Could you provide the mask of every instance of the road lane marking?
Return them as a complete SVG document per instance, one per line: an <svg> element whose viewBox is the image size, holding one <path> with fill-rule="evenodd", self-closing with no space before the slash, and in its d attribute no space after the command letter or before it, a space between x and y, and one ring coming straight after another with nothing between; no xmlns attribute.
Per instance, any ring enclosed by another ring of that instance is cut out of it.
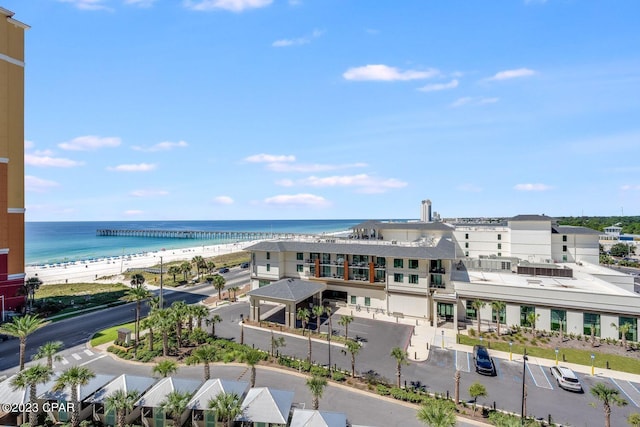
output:
<svg viewBox="0 0 640 427"><path fill-rule="evenodd" d="M84 366L88 364L92 363L102 358L107 356L107 354L103 354L95 358L80 364L78 365L80 366Z"/></svg>
<svg viewBox="0 0 640 427"><path fill-rule="evenodd" d="M628 381L620 380L619 384L614 378L610 378L610 379L624 394L636 407L639 407L638 403L636 402L624 388L623 386L629 385L629 386L633 388L633 390L637 391ZM629 392L632 393L631 389Z"/></svg>
<svg viewBox="0 0 640 427"><path fill-rule="evenodd" d="M71 354L72 357L77 360L81 360L81 356L80 356L76 353Z"/></svg>
<svg viewBox="0 0 640 427"><path fill-rule="evenodd" d="M89 356L93 356L94 354L91 350L87 349L85 349L84 352L86 354Z"/></svg>

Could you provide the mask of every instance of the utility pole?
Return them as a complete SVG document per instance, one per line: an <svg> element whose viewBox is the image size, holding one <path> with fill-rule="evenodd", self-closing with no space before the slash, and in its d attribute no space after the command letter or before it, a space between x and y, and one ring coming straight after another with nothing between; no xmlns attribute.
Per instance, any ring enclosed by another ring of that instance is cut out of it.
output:
<svg viewBox="0 0 640 427"><path fill-rule="evenodd" d="M163 258L164 257L160 256L160 289L159 302L159 306L161 310L164 308L163 305Z"/></svg>

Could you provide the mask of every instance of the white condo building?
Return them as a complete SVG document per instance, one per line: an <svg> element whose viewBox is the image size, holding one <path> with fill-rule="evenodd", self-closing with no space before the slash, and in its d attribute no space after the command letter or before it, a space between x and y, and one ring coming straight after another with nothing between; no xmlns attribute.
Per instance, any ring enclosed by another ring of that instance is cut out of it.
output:
<svg viewBox="0 0 640 427"><path fill-rule="evenodd" d="M457 328L472 324L477 314L470 304L477 299L487 303L480 313L484 328L494 325L498 317L501 324L527 326L527 315L533 311L537 316L536 328L540 330L562 330L566 333L590 335L592 325L597 337L619 339L617 325L631 323L628 340L637 341L637 319L640 315L640 295L634 293L633 277L599 265L599 232L584 227L560 226L553 218L542 215L520 215L504 220L431 222L431 201L422 201L420 222L389 222L369 221L356 225L348 238L322 236L263 241L247 248L251 253L251 318L260 318L260 300L285 304L287 325L295 322L295 312L299 305L331 300L357 309L373 310L391 315L426 319L440 326ZM491 301L503 301L507 307L498 314L492 309Z"/></svg>

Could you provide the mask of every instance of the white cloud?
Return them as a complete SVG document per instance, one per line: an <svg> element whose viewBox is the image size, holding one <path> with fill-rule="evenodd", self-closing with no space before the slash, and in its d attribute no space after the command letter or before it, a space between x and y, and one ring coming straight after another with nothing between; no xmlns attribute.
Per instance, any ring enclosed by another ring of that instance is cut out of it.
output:
<svg viewBox="0 0 640 427"><path fill-rule="evenodd" d="M291 187L295 185L294 181L290 179L284 179L276 181L276 185L282 186L285 187Z"/></svg>
<svg viewBox="0 0 640 427"><path fill-rule="evenodd" d="M124 3L128 5L132 5L143 8L151 7L155 2L157 0L125 0Z"/></svg>
<svg viewBox="0 0 640 427"><path fill-rule="evenodd" d="M275 172L295 172L310 173L334 170L366 167L367 163L339 164L335 165L325 164L295 164L274 162L267 165L268 169Z"/></svg>
<svg viewBox="0 0 640 427"><path fill-rule="evenodd" d="M24 161L25 165L40 167L59 167L66 168L78 166L85 164L82 162L76 161L64 158L59 158L51 157L47 155L24 154Z"/></svg>
<svg viewBox="0 0 640 427"><path fill-rule="evenodd" d="M109 167L106 169L112 171L125 172L144 172L151 171L156 169L157 165L153 164L142 163L138 164L124 164L113 167Z"/></svg>
<svg viewBox="0 0 640 427"><path fill-rule="evenodd" d="M24 146L25 150L33 148L35 146L34 142L29 140L25 140L24 142Z"/></svg>
<svg viewBox="0 0 640 427"><path fill-rule="evenodd" d="M166 141L167 142L161 142L149 147L133 146L131 147L133 150L147 152L168 151L174 148L181 148L189 146L185 141L174 142L170 142Z"/></svg>
<svg viewBox="0 0 640 427"><path fill-rule="evenodd" d="M552 187L545 184L537 183L527 183L523 184L518 184L514 186L514 189L518 191L547 191L552 189Z"/></svg>
<svg viewBox="0 0 640 427"><path fill-rule="evenodd" d="M343 78L347 80L362 81L406 81L420 79L426 79L438 75L440 71L433 69L429 69L424 71L412 70L408 70L402 71L394 67L392 67L382 64L376 64L370 65L349 68L346 72L343 73Z"/></svg>
<svg viewBox="0 0 640 427"><path fill-rule="evenodd" d="M35 192L44 192L49 189L59 186L57 182L49 180L42 179L34 176L26 175L25 178L25 190Z"/></svg>
<svg viewBox="0 0 640 427"><path fill-rule="evenodd" d="M272 3L272 0L203 0L197 1L185 0L183 4L189 9L198 11L225 10L235 12L241 12L245 10L266 7Z"/></svg>
<svg viewBox="0 0 640 427"><path fill-rule="evenodd" d="M234 203L234 201L231 197L222 195L224 196L218 196L213 199L214 203L221 205L230 205Z"/></svg>
<svg viewBox="0 0 640 427"><path fill-rule="evenodd" d="M125 212L124 210L124 215L131 216L135 216L140 215L144 213L144 211L140 210L126 210Z"/></svg>
<svg viewBox="0 0 640 427"><path fill-rule="evenodd" d="M319 207L325 207L331 204L324 198L316 195L305 193L307 194L283 195L279 195L267 198L264 201L265 204L275 206L296 206Z"/></svg>
<svg viewBox="0 0 640 427"><path fill-rule="evenodd" d="M267 154L261 153L263 154L258 154L247 157L244 160L251 163L264 163L285 162L293 162L297 159L292 155L275 155Z"/></svg>
<svg viewBox="0 0 640 427"><path fill-rule="evenodd" d="M462 97L450 104L450 108L451 107L455 108L460 107L467 105L484 105L496 103L499 101L499 98L494 97L490 98L482 98L466 97Z"/></svg>
<svg viewBox="0 0 640 427"><path fill-rule="evenodd" d="M424 92L439 91L443 90L452 89L458 87L459 83L457 79L453 79L453 80L447 83L441 83L429 84L418 89L419 90Z"/></svg>
<svg viewBox="0 0 640 427"><path fill-rule="evenodd" d="M632 185L626 184L628 185L623 185L621 186L621 190L626 191L640 191L640 185Z"/></svg>
<svg viewBox="0 0 640 427"><path fill-rule="evenodd" d="M311 42L312 40L321 36L324 34L324 30L314 30L311 35L290 39L282 39L274 41L272 44L273 47L285 47L301 45L307 44Z"/></svg>
<svg viewBox="0 0 640 427"><path fill-rule="evenodd" d="M517 69L500 71L487 80L493 81L497 81L510 79L531 76L536 74L536 71L526 68L521 68Z"/></svg>
<svg viewBox="0 0 640 427"><path fill-rule="evenodd" d="M78 9L83 10L112 10L112 9L104 5L104 0L57 0L64 3L69 3Z"/></svg>
<svg viewBox="0 0 640 427"><path fill-rule="evenodd" d="M304 179L299 182L302 185L306 185L314 187L355 187L360 192L369 194L376 193L383 193L391 189L407 187L407 183L393 178L387 179L383 179L371 176L367 174L352 175L334 176L320 178L314 176Z"/></svg>
<svg viewBox="0 0 640 427"><path fill-rule="evenodd" d="M484 190L483 189L475 184L471 183L463 183L465 184L458 185L457 188L459 191L468 192L481 192Z"/></svg>
<svg viewBox="0 0 640 427"><path fill-rule="evenodd" d="M106 147L118 147L121 143L121 139L117 137L102 137L90 135L75 138L69 141L58 144L61 149L75 151L91 151Z"/></svg>
<svg viewBox="0 0 640 427"><path fill-rule="evenodd" d="M143 189L141 190L134 190L130 192L130 196L144 198L148 197L165 196L169 194L169 192L162 190L147 189Z"/></svg>

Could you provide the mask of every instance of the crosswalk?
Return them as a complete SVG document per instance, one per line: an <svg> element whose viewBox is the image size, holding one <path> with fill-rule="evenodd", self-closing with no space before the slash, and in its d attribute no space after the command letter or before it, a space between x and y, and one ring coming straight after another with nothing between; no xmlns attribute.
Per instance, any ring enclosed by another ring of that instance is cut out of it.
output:
<svg viewBox="0 0 640 427"><path fill-rule="evenodd" d="M78 362L89 363L94 360L104 357L104 355L97 355L93 350L87 349L74 351L72 350L65 354L61 354L60 357L53 366L55 371L56 367L57 368L65 367L72 364L77 364Z"/></svg>

